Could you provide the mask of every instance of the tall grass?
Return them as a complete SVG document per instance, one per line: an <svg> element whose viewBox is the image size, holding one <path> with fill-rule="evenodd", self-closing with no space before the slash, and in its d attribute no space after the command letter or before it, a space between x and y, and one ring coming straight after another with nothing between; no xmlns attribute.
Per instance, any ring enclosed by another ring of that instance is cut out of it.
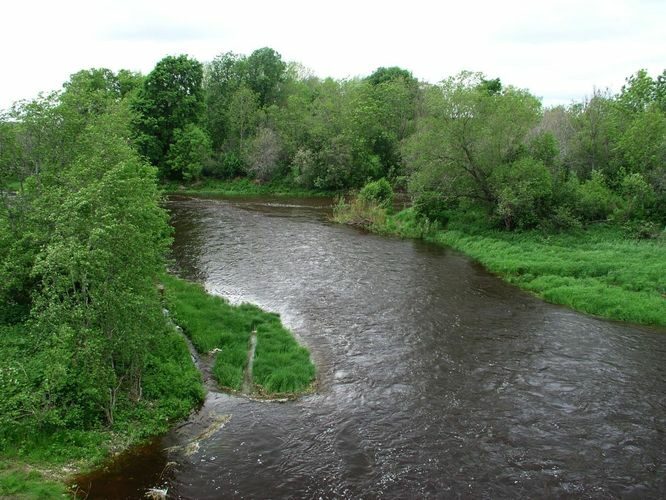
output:
<svg viewBox="0 0 666 500"><path fill-rule="evenodd" d="M247 363L250 338L253 331L257 331L257 340L252 377L258 393L269 395L303 393L311 387L315 376L315 370L307 350L298 344L290 332L281 323L279 315L263 311L254 305L246 304L232 306L222 298L210 295L199 285L168 275L163 278L169 306L177 323L181 325L199 352L204 353L218 349L213 372L220 386L237 391L241 389Z"/></svg>
<svg viewBox="0 0 666 500"><path fill-rule="evenodd" d="M267 393L276 393L283 394L303 392L308 389L315 377L315 368L311 361L308 350L298 344L292 335L281 323L278 315L268 314L263 323L257 325L257 343L253 371L253 377L254 383Z"/></svg>

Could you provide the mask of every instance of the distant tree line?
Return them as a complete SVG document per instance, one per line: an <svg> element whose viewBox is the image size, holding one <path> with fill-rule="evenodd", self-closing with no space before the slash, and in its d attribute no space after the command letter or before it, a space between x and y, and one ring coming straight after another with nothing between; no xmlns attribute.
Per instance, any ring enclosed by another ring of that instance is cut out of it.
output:
<svg viewBox="0 0 666 500"><path fill-rule="evenodd" d="M143 81L134 101L136 142L140 152L159 168L162 178L185 180L246 177L262 181L276 180L303 187L334 191L361 188L366 182L386 177L394 186L408 191L417 205L430 215L451 210L481 210L506 229L527 228L546 224L557 229L600 221L665 223L666 211L666 71L654 79L644 69L629 77L618 95L597 91L583 102L543 109L539 99L526 90L503 84L499 78L488 79L481 73L463 72L434 85L417 81L408 70L395 67L378 69L368 77L342 80L316 78L299 64L283 62L278 52L264 47L247 56L225 53L204 65L185 56L164 58Z"/></svg>

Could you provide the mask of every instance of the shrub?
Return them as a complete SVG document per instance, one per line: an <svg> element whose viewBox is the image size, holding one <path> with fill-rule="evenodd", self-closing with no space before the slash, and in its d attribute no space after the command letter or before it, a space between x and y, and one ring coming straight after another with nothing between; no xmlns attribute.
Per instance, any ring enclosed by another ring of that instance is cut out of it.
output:
<svg viewBox="0 0 666 500"><path fill-rule="evenodd" d="M607 185L602 171L594 170L590 179L581 184L578 189L576 207L579 216L588 221L595 221L606 220L616 210L621 206L621 200Z"/></svg>
<svg viewBox="0 0 666 500"><path fill-rule="evenodd" d="M535 227L545 216L553 193L551 174L541 161L527 157L509 164L502 165L495 170L491 177L491 183L497 198L497 205L495 209L495 214L499 219L506 229Z"/></svg>
<svg viewBox="0 0 666 500"><path fill-rule="evenodd" d="M630 237L636 239L654 239L659 237L662 229L655 223L651 221L641 220L631 221L626 223L622 226L625 233Z"/></svg>
<svg viewBox="0 0 666 500"><path fill-rule="evenodd" d="M243 163L236 153L232 152L227 152L229 153L220 154L216 159L205 164L203 172L204 176L222 179L231 179L241 175L244 171Z"/></svg>
<svg viewBox="0 0 666 500"><path fill-rule="evenodd" d="M443 194L436 191L424 191L417 196L413 203L414 210L419 218L425 219L432 223L437 223L445 227L449 220L448 210L449 204Z"/></svg>
<svg viewBox="0 0 666 500"><path fill-rule="evenodd" d="M371 181L364 186L359 193L359 199L367 203L373 203L382 208L391 208L393 203L393 197L394 195L393 190L390 184L384 177L376 181Z"/></svg>
<svg viewBox="0 0 666 500"><path fill-rule="evenodd" d="M582 228L582 224L579 218L575 216L571 209L567 206L558 206L548 220L548 225L557 230L567 230L572 229L576 230Z"/></svg>
<svg viewBox="0 0 666 500"><path fill-rule="evenodd" d="M633 173L625 176L622 180L620 188L625 204L620 215L626 219L637 219L645 217L654 204L655 200L655 192L642 175L638 173Z"/></svg>

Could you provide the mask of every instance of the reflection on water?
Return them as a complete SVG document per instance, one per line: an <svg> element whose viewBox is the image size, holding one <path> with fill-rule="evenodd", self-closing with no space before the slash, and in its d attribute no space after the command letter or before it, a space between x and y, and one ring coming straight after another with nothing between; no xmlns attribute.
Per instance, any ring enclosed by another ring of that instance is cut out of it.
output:
<svg viewBox="0 0 666 500"><path fill-rule="evenodd" d="M327 200L194 199L174 197L169 203L175 229L174 258L182 275L204 282L208 290L237 302L248 301L277 312L311 351L318 368L319 392L299 401L278 405L212 393L199 414L145 452L127 457L111 471L92 478L91 496L140 497L147 488L165 484L174 498L267 497L504 497L662 497L666 491L665 441L666 410L665 331L596 320L540 301L494 278L456 252L413 241L378 237L327 222ZM164 449L185 444L219 415L231 415L229 422L190 455Z"/></svg>

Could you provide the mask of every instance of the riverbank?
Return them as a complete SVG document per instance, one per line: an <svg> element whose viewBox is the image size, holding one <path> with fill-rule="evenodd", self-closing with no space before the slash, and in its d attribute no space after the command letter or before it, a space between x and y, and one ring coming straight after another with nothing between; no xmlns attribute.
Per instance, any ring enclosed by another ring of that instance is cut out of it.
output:
<svg viewBox="0 0 666 500"><path fill-rule="evenodd" d="M103 465L105 461L150 438L164 433L176 422L184 419L203 402L204 392L201 376L193 364L185 339L170 326L166 326L161 341L153 345L143 387L144 399L136 403L124 402L118 413L113 429L102 428L82 429L46 428L29 419L16 426L4 421L0 435L0 497L33 498L48 498L77 492L76 484L70 489L66 484L79 474ZM315 370L307 350L299 345L288 330L283 327L277 314L269 313L249 304L232 306L222 299L208 294L201 286L166 274L161 280L165 288L165 300L174 320L184 329L199 353L216 352L213 374L221 388L240 393L247 381L248 349L253 332L256 340L256 350L251 363L249 396L266 398L293 397L313 390ZM30 364L40 362L26 351L32 343L26 340L29 331L19 326L5 327L0 331L0 353L5 361L0 377L6 407L30 396L23 387L31 373L39 373L39 368ZM12 418L11 412L5 411L6 419Z"/></svg>
<svg viewBox="0 0 666 500"><path fill-rule="evenodd" d="M231 392L245 392L253 396L270 398L293 397L314 390L315 369L307 349L299 345L290 331L283 326L277 314L267 312L251 304L232 306L222 298L210 295L199 285L171 276L163 277L167 303L176 323L181 326L201 355L215 357L212 372L220 387Z"/></svg>
<svg viewBox="0 0 666 500"><path fill-rule="evenodd" d="M113 428L69 429L45 425L34 418L20 418L21 401L30 397L30 375L40 372L39 359L31 355L27 329L19 325L0 327L0 354L5 362L0 374L3 393L3 420L0 435L0 497L25 498L46 498L75 493L78 486L68 487L67 483L83 472L102 466L104 462L151 437L165 433L174 423L185 418L203 401L204 391L200 375L193 363L185 339L171 326L165 325L164 335L152 346L148 368L144 376L143 399L137 403L121 402ZM175 320L189 335L199 354L217 350L213 373L221 387L232 392L240 392L247 380L248 348L253 331L257 338L250 374L250 395L263 398L292 397L313 390L315 370L307 350L299 345L288 330L282 326L278 315L266 312L252 305L231 306L221 298L210 295L200 286L166 274L162 279L166 304Z"/></svg>
<svg viewBox="0 0 666 500"><path fill-rule="evenodd" d="M55 422L42 421L43 415L30 414L30 398L34 397L32 385L45 375L45 361L35 353L28 329L20 325L0 327L0 352L3 362L0 378L3 396L0 432L0 497L25 498L49 498L76 491L76 485L71 490L66 484L77 474L100 466L106 461L148 438L166 432L174 422L184 419L203 402L204 392L199 373L192 363L185 340L173 329L166 325L162 335L156 335L143 376L143 394L139 402L119 401L113 428L59 425Z"/></svg>
<svg viewBox="0 0 666 500"><path fill-rule="evenodd" d="M214 196L268 196L303 197L321 197L334 196L335 193L317 190L311 190L275 181L258 183L246 178L240 178L231 180L208 179L192 183L167 182L163 186L164 191L169 194L201 195Z"/></svg>
<svg viewBox="0 0 666 500"><path fill-rule="evenodd" d="M336 211L335 221L360 226L380 234L422 239L463 252L503 279L552 303L566 306L578 311L609 319L641 324L666 326L666 243L663 238L654 240L639 240L626 238L619 228L601 226L573 232L547 233L538 230L509 232L467 225L461 220L452 219L445 230L419 222L413 209L406 209L393 215L375 207L365 210L354 203Z"/></svg>

